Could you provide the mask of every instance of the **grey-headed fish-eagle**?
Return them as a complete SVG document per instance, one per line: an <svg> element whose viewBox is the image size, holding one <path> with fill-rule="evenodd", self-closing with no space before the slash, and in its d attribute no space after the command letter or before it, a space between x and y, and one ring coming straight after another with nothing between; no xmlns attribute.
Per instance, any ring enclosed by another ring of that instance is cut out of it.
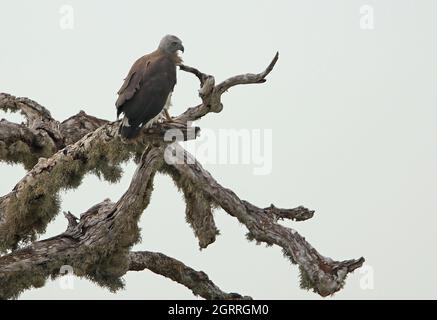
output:
<svg viewBox="0 0 437 320"><path fill-rule="evenodd" d="M167 119L171 120L167 110L171 103L171 97L176 81L176 68L182 61L178 54L179 50L183 52L184 48L180 39L173 35L166 35L161 40L158 47L154 52L144 55L135 62L131 68L122 86L118 92L118 98L116 102L117 112L117 118L124 112L124 117L121 124L119 132L124 139L131 139L136 137L143 126L148 127L165 116Z"/></svg>

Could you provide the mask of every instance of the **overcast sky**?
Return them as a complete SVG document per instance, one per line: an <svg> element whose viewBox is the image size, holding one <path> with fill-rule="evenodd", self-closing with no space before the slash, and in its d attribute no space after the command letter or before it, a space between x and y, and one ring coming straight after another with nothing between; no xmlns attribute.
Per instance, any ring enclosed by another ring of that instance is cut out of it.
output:
<svg viewBox="0 0 437 320"><path fill-rule="evenodd" d="M232 189L242 198L262 207L274 204L280 207L304 206L316 210L314 218L306 222L284 224L297 230L323 254L337 260L365 257L367 268L350 276L344 289L329 299L414 298L436 298L437 258L435 253L437 214L437 144L437 91L436 0L393 0L363 1L359 0L243 1L30 1L1 1L0 9L0 91L33 99L50 109L56 119L63 120L81 110L101 118L114 119L116 93L134 60L155 49L162 35L171 33L180 37L185 45L184 62L221 79L240 73L262 71L276 52L280 52L279 62L265 84L233 88L223 97L224 112L209 115L197 123L206 132L233 129L271 131L272 150L266 156L272 160L271 173L254 175L255 164L204 164L222 185ZM246 229L221 209L214 212L221 234L213 245L200 252L192 230L185 222L183 201L169 177L157 176L150 205L141 218L142 242L133 249L159 251L176 258L196 269L205 271L216 284L226 291L237 292L260 299L315 299L318 295L299 289L297 268L284 259L278 247L257 246L245 240ZM62 290L58 281L48 281L45 287L27 291L21 295L22 299L69 299L81 298L116 299L193 298L191 292L181 285L147 271L125 275L126 288L115 295L86 280L74 279L74 290ZM89 174L79 188L62 194L62 209L78 215L107 197L116 202L129 185L135 166L130 162L120 183L110 185ZM179 72L170 113L178 114L198 102L198 83L192 75ZM0 195L7 194L25 173L22 167L0 163ZM67 223L61 214L57 216L41 239L63 232ZM367 4L374 14L373 29L363 29L361 8ZM363 285L363 277L373 278L373 288ZM0 118L19 120L18 116L1 114Z"/></svg>

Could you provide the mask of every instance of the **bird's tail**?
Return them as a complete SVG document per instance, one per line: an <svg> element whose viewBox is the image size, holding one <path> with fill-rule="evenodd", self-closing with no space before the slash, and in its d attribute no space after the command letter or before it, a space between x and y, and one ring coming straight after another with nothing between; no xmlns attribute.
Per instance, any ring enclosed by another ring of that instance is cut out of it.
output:
<svg viewBox="0 0 437 320"><path fill-rule="evenodd" d="M133 125L129 123L129 119L125 116L124 116L119 129L119 133L123 138L128 139L132 139L136 137L139 133L141 129L142 128L138 125Z"/></svg>

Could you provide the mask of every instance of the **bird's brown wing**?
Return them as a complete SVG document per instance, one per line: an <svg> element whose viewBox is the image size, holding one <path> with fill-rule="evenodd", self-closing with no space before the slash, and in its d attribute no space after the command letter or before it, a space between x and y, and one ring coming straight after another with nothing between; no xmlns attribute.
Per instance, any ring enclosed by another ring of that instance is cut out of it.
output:
<svg viewBox="0 0 437 320"><path fill-rule="evenodd" d="M126 138L132 138L138 133L142 126L150 121L162 111L176 83L176 65L172 58L158 51L149 55L146 59L141 59L134 64L120 91L118 99L116 103L117 107L117 115L124 112L124 117L120 131L121 135Z"/></svg>
<svg viewBox="0 0 437 320"><path fill-rule="evenodd" d="M133 65L130 70L127 76L124 80L124 82L118 92L118 98L116 102L117 112L117 119L122 111L122 107L125 102L133 97L136 92L138 91L141 86L141 81L143 77L145 69L150 62L151 55L145 55L137 60Z"/></svg>

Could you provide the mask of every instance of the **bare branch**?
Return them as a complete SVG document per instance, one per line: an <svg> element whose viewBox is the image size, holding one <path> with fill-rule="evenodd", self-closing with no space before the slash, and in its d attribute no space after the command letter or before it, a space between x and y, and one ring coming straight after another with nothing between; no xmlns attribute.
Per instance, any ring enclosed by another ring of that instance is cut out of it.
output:
<svg viewBox="0 0 437 320"><path fill-rule="evenodd" d="M196 68L181 64L179 67L181 68L179 69L193 74L199 79L201 87L203 86L207 78L211 77L212 76L203 73L197 69Z"/></svg>
<svg viewBox="0 0 437 320"><path fill-rule="evenodd" d="M66 145L70 145L76 142L89 133L94 132L98 128L108 123L109 121L101 119L88 115L84 111L80 111L79 113L71 117L64 121L60 125L60 131L62 135Z"/></svg>
<svg viewBox="0 0 437 320"><path fill-rule="evenodd" d="M302 285L308 289L312 289L323 297L334 293L341 289L348 274L363 264L364 258L339 262L325 257L320 254L301 236L295 230L287 228L277 223L278 215L283 218L290 217L302 217L309 218L313 213L303 208L299 208L289 211L274 209L262 209L242 200L232 191L221 186L200 164L193 156L184 150L178 144L174 144L177 159L171 165L180 175L189 180L197 188L210 195L226 212L235 217L249 229L248 239L266 243L268 245L277 245L282 247L284 253L294 263L299 265L303 281Z"/></svg>
<svg viewBox="0 0 437 320"><path fill-rule="evenodd" d="M49 276L58 276L61 266L70 265L77 276L85 276L103 286L115 290L121 287L122 283L119 278L129 270L136 271L147 269L171 279L187 287L196 295L209 299L251 299L235 293L226 293L220 290L208 277L204 272L196 271L177 260L159 253L147 252L140 252L128 253L129 248L139 240L138 219L150 200L153 178L156 171L162 163L163 148L152 147L145 150L128 190L116 204L106 200L91 208L81 216L80 221L69 212L64 214L69 222L66 232L55 237L34 243L26 248L15 251L0 258L0 299L16 298L23 290L33 287L42 287Z"/></svg>
<svg viewBox="0 0 437 320"><path fill-rule="evenodd" d="M180 66L180 69L187 72L192 73L200 80L201 87L199 91L199 95L202 100L202 104L198 105L187 110L175 119L184 122L197 120L210 112L218 113L222 111L223 107L221 100L222 94L231 87L242 84L264 83L268 74L272 71L279 57L279 53L277 53L267 68L263 72L256 74L251 74L251 73L234 76L224 81L217 85L215 85L215 80L213 76L205 74L194 68L184 65Z"/></svg>
<svg viewBox="0 0 437 320"><path fill-rule="evenodd" d="M60 266L67 264L73 266L76 275L86 277L114 291L122 286L121 278L129 269L142 270L146 268L170 278L186 286L196 294L211 299L235 299L250 298L223 292L202 272L195 271L176 260L158 253L145 252L129 253L129 248L139 240L138 218L148 205L153 187L153 177L157 170L170 175L185 196L187 221L192 227L202 249L215 241L218 231L214 223L213 209L219 206L246 226L248 230L247 239L272 245L278 245L292 262L298 264L301 272L301 286L325 297L341 289L348 274L363 264L364 259L336 261L321 255L296 231L278 224L278 220L285 219L303 221L311 218L315 212L302 207L286 209L274 207L260 208L239 198L234 192L221 186L194 158L176 143L170 142L196 138L199 128L190 128L182 123L198 119L211 112L220 112L223 108L221 97L226 90L239 84L263 83L279 59L277 53L269 65L262 73L234 76L216 85L214 77L189 66L181 66L181 70L192 73L200 80L201 87L198 93L203 103L186 111L173 122L165 122L144 130L136 140L122 141L118 134L119 122L110 122L90 116L82 112L59 124L44 107L29 99L0 94L0 110L20 111L26 116L27 124L14 124L4 120L0 122L0 160L21 162L29 167L36 162L37 157L44 155L10 193L0 198L0 252L16 250L0 258L0 298L16 297L22 290L43 285L46 277L58 275ZM67 230L62 234L33 244L23 249L15 250L18 245L34 239L37 234L44 232L46 225L59 211L59 190L77 187L86 173L90 172L116 183L122 173L119 164L133 157L140 163L128 189L116 204L107 200L91 208L78 219L69 212L64 214L69 222ZM165 162L168 146L173 146L179 161ZM30 158L25 159L19 152Z"/></svg>
<svg viewBox="0 0 437 320"><path fill-rule="evenodd" d="M137 271L148 269L153 272L162 275L175 281L189 288L194 294L210 300L216 299L225 300L239 300L243 299L247 300L252 298L245 296L235 293L226 293L214 284L204 272L200 271L196 271L177 260L161 253L149 252L146 251L142 252L131 252L129 256L130 258L130 270Z"/></svg>
<svg viewBox="0 0 437 320"><path fill-rule="evenodd" d="M296 221L304 221L309 219L313 217L314 213L314 211L301 206L291 209L286 209L278 208L271 204L271 206L263 209L266 213L270 215L277 221L277 220L281 220L288 219Z"/></svg>
<svg viewBox="0 0 437 320"><path fill-rule="evenodd" d="M73 222L74 218L71 214L66 214L69 224L67 231L62 234L52 238L36 242L26 248L15 251L7 255L0 257L0 298L14 298L23 290L32 287L41 287L48 276L58 274L61 266L67 264L72 266L76 275L88 277L102 286L115 290L121 287L122 283L119 278L127 272L129 268L128 252L131 246L139 241L138 219L149 203L151 193L153 189L153 179L156 171L162 163L163 146L146 148L128 189L116 204L106 200L91 208L81 216L79 223Z"/></svg>
<svg viewBox="0 0 437 320"><path fill-rule="evenodd" d="M134 141L127 142L121 141L118 135L119 122L111 122L86 135L79 141L62 149L48 159L41 158L35 167L27 173L25 177L19 182L10 193L0 198L0 251L16 248L19 242L33 240L36 234L44 232L47 224L59 213L59 190L79 187L84 174L91 172L110 182L117 182L122 173L120 164L141 153L144 148L151 144L164 142L165 138L171 138L171 128L179 134L179 139L195 139L197 130L177 123L170 123L160 124L144 130L140 136Z"/></svg>
<svg viewBox="0 0 437 320"><path fill-rule="evenodd" d="M34 101L27 98L20 98L7 94L2 93L0 96L0 109L4 111L21 112L26 118L26 123L17 124L9 122L4 119L0 121L0 159L9 163L22 163L28 171L35 166L39 158L47 158L66 146L75 143L87 134L94 131L99 127L109 122L104 120L88 115L83 111L61 123L52 118L48 110Z"/></svg>
<svg viewBox="0 0 437 320"><path fill-rule="evenodd" d="M8 94L0 93L0 109L6 112L8 111L15 112L20 111L26 118L26 126L30 129L37 131L42 135L53 140L53 144L59 148L64 147L64 142L61 134L59 130L59 122L53 119L49 111L45 108L34 101L27 98L18 98Z"/></svg>
<svg viewBox="0 0 437 320"><path fill-rule="evenodd" d="M25 116L28 122L28 127L35 127L38 122L43 121L52 122L56 121L52 117L50 113L47 109L36 102L28 98L22 97L17 97L4 93L0 93L0 109L6 112L8 111L15 112L19 111L23 116Z"/></svg>
<svg viewBox="0 0 437 320"><path fill-rule="evenodd" d="M257 74L253 74L249 73L235 76L228 79L218 84L216 88L217 92L221 94L226 91L230 88L237 85L246 84L255 84L262 83L266 82L266 78L268 74L272 71L275 65L279 58L279 53L277 52L271 62L266 69L262 72Z"/></svg>

